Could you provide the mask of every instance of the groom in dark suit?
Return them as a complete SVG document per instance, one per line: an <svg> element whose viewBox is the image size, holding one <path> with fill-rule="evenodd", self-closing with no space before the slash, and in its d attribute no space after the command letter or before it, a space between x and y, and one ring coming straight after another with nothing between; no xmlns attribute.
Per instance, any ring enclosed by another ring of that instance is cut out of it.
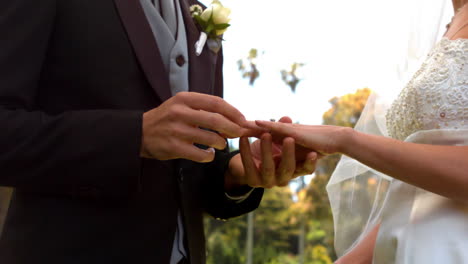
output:
<svg viewBox="0 0 468 264"><path fill-rule="evenodd" d="M205 253L202 215L205 211L218 218L225 219L247 213L258 206L263 193L263 186L285 185L297 170L293 156L283 163L282 174L272 174L271 168L262 169L253 160L248 146L244 145L243 157L227 151L225 138L243 136L247 122L239 111L222 100L222 55L205 48L200 56L195 56L194 45L200 33L190 16L189 7L195 1L149 0L1 0L0 9L0 185L15 188L0 241L0 264L25 263L191 263L205 263ZM272 149L263 146L253 157L269 164ZM305 163L300 169L311 172L314 162ZM267 134L262 141L272 142Z"/></svg>

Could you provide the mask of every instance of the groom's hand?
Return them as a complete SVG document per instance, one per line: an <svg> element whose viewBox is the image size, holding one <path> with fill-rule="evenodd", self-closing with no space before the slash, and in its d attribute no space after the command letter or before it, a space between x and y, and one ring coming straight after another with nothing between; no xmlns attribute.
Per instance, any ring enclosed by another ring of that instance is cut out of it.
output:
<svg viewBox="0 0 468 264"><path fill-rule="evenodd" d="M240 138L240 155L236 155L230 162L229 170L225 176L225 187L227 191L234 189L243 185L248 185L252 187L258 187L271 188L277 186L284 186L288 185L289 181L299 176L307 175L313 173L318 157L317 153L309 150L305 151L296 144L294 139L290 137L284 137L279 139L269 133L263 133L258 140L250 144L247 137ZM292 123L290 118L284 117L278 122Z"/></svg>
<svg viewBox="0 0 468 264"><path fill-rule="evenodd" d="M152 158L160 160L165 160L181 158L199 162L211 162L214 158L214 149L224 149L226 146L226 138L234 138L242 136L245 131L242 127L246 125L245 117L235 108L219 97L191 92L181 92L176 95L165 102L158 107L143 114L143 121L142 142L140 156L147 158ZM210 147L204 150L194 146L195 143Z"/></svg>

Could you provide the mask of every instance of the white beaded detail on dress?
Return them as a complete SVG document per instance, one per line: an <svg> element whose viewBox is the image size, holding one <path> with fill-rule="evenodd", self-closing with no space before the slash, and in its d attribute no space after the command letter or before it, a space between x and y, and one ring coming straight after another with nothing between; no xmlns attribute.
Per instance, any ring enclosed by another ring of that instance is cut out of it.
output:
<svg viewBox="0 0 468 264"><path fill-rule="evenodd" d="M464 129L468 128L468 65L468 39L463 39L451 40L447 38L443 38L433 49L421 67L415 74L408 84L393 103L386 116L388 132L391 137L401 140L403 140L415 132L423 130L440 129Z"/></svg>

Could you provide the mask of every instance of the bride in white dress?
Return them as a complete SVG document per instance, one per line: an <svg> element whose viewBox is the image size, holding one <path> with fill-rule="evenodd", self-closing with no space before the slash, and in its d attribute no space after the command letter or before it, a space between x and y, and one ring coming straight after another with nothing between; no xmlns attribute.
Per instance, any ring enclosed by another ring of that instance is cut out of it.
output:
<svg viewBox="0 0 468 264"><path fill-rule="evenodd" d="M432 264L440 263L457 264L468 263L468 6L465 0L452 0L456 13L443 38L433 48L422 65L386 113L386 128L390 137L379 136L347 128L332 126L314 126L256 121L259 126L295 139L296 143L324 154L340 153L344 155L329 183L328 188L335 224L335 242L340 264L348 263L407 264L411 263ZM378 127L376 117L369 117L368 113L377 112L371 98L357 127Z"/></svg>

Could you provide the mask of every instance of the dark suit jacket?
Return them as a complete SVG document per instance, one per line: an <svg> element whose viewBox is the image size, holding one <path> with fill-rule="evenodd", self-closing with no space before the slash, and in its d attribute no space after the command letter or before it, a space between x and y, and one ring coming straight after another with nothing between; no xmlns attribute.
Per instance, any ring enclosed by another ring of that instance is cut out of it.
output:
<svg viewBox="0 0 468 264"><path fill-rule="evenodd" d="M180 160L162 162L139 158L143 112L158 106L170 97L169 82L154 38L138 0L0 0L0 185L16 187L0 242L0 263L61 263L168 263L172 248L178 209L183 214L191 263L205 263L205 253L202 215L205 211L218 218L227 218L240 215L257 208L263 191L258 189L244 202L237 204L225 198L223 188L223 175L231 155L226 151L217 152L214 163L202 164ZM222 57L206 49L199 58L194 55L194 44L200 34L189 13L189 3L181 0L187 32L190 64L189 79L191 91L222 96Z"/></svg>

